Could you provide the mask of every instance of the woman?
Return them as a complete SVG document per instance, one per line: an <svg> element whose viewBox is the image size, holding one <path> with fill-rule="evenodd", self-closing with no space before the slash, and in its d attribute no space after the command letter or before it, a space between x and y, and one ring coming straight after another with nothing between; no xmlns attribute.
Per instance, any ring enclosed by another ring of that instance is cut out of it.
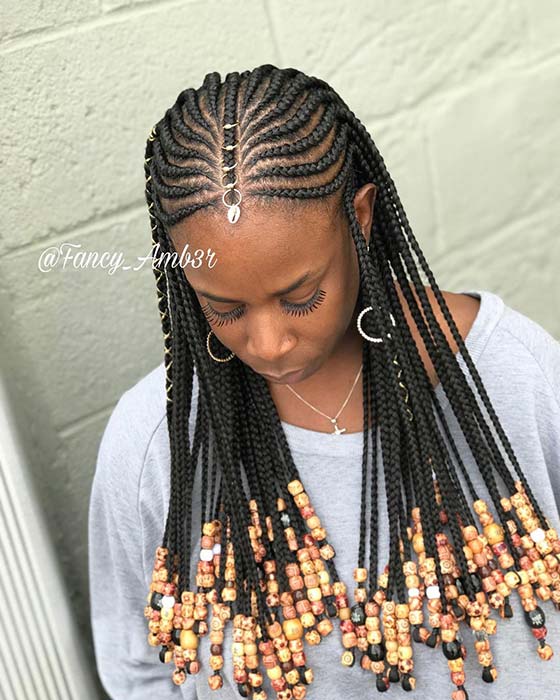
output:
<svg viewBox="0 0 560 700"><path fill-rule="evenodd" d="M492 292L441 292L412 233L391 177L367 131L329 84L296 70L264 65L249 72L207 75L201 88L185 90L149 134L145 157L146 191L153 236L156 281L165 347L164 362L121 397L102 438L90 506L90 570L92 621L98 670L111 698L361 698L373 689L421 698L524 697L528 691L552 699L559 669L548 638L557 639L560 601L558 501L560 438L560 347L540 326L508 307Z"/></svg>

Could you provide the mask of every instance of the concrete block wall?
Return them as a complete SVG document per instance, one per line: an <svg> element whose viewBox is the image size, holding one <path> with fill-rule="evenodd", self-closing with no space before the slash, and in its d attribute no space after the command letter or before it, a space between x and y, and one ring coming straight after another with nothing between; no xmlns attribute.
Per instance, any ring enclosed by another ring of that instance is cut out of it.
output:
<svg viewBox="0 0 560 700"><path fill-rule="evenodd" d="M558 234L560 153L559 89L560 67L560 5L553 0L425 1L260 0L244 2L209 0L74 0L29 1L21 5L6 3L0 9L0 35L3 186L0 190L0 353L3 371L8 373L35 480L40 490L74 608L88 645L87 504L100 435L118 396L163 359L152 270L147 263L140 271L77 269L38 270L38 257L48 247L71 244L85 251L120 251L129 262L150 253L150 229L144 201L143 156L145 140L151 128L184 87L200 85L206 72L241 70L267 62L299 68L328 80L369 129L394 179L410 222L444 290L488 288L560 338L560 238Z"/></svg>

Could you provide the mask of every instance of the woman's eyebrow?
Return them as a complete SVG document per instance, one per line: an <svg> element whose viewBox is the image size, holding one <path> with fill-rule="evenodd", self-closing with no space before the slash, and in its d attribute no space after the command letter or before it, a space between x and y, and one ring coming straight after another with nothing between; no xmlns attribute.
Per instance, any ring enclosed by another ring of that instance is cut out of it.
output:
<svg viewBox="0 0 560 700"><path fill-rule="evenodd" d="M272 296L277 297L290 293L301 286L316 274L310 271L307 271L295 281L286 287L273 293ZM211 293L200 289L192 288L199 294L217 302L226 303L241 303L241 300L231 299L211 294Z"/></svg>

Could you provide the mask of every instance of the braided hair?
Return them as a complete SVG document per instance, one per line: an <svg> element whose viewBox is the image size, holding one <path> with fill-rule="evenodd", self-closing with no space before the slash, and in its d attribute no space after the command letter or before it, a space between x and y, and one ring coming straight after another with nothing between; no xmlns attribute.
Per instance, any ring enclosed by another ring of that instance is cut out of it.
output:
<svg viewBox="0 0 560 700"><path fill-rule="evenodd" d="M331 86L296 69L263 65L250 71L207 74L200 89L186 88L152 129L145 150L146 195L151 223L155 279L163 333L171 465L169 507L161 545L157 550L145 615L149 620L149 644L160 647L161 661L174 661L173 682L179 685L200 670L199 639L210 632L210 688L222 687L223 637L227 621L233 621L234 678L243 697L267 698L260 660L278 698L303 698L313 675L306 665L303 641L316 645L339 622L342 635L342 663L371 671L379 692L398 681L407 691L414 688L412 641L442 648L449 665L456 700L467 698L459 622L467 623L476 634L475 647L485 681L496 679L488 638L497 627L490 611L511 618L510 595L517 591L543 660L552 655L537 597L560 606L560 584L556 575L560 541L539 507L426 259L413 234L392 179L368 131ZM363 445L360 526L353 605L336 569L335 552L304 488L265 379L234 356L216 364L205 349L209 322L180 266L164 265L175 252L169 229L201 209L228 206L232 224L240 215L239 205L224 198L224 178L230 191L242 176L244 199L275 201L288 210L291 201L316 201L341 208L356 249L360 282L358 301L363 309ZM405 301L492 501L487 503L478 495L457 448L406 318ZM355 193L365 183L376 183L376 203L368 247L352 205ZM201 550L193 587L190 573L193 487L196 468L201 470ZM422 278L427 281L459 352L455 356L430 302ZM385 475L388 524L378 522L378 471ZM389 561L378 561L378 531L387 524L390 535ZM188 431L195 372L199 388L194 436ZM462 357L472 383L458 363Z"/></svg>

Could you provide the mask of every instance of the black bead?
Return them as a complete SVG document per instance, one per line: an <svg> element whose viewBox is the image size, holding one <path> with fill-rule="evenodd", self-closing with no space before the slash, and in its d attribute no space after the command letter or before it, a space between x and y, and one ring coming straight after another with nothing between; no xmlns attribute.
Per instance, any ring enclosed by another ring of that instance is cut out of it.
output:
<svg viewBox="0 0 560 700"><path fill-rule="evenodd" d="M373 661L382 661L384 658L385 652L384 648L382 644L370 644L368 650L368 654L369 658Z"/></svg>
<svg viewBox="0 0 560 700"><path fill-rule="evenodd" d="M388 690L389 685L387 679L382 675L384 674L377 674L376 681L376 688L378 692L384 692Z"/></svg>
<svg viewBox="0 0 560 700"><path fill-rule="evenodd" d="M482 672L482 679L487 683L491 683L495 680L494 679L491 673L492 666L485 666Z"/></svg>
<svg viewBox="0 0 560 700"><path fill-rule="evenodd" d="M351 618L352 622L356 625L364 625L366 618L365 611L363 605L359 603L356 604L351 607Z"/></svg>
<svg viewBox="0 0 560 700"><path fill-rule="evenodd" d="M172 632L172 640L175 645L180 645L180 641L181 629L178 629L174 628Z"/></svg>
<svg viewBox="0 0 560 700"><path fill-rule="evenodd" d="M409 691L413 690L413 688L410 681L410 674L406 673L402 675L401 683L402 687L405 691Z"/></svg>
<svg viewBox="0 0 560 700"><path fill-rule="evenodd" d="M159 654L159 660L163 663L165 663L165 656L168 650L168 647L164 646L162 646L160 651Z"/></svg>
<svg viewBox="0 0 560 700"><path fill-rule="evenodd" d="M453 601L452 605L452 609L455 616L458 620L462 620L465 616L465 612L463 608L455 601Z"/></svg>
<svg viewBox="0 0 560 700"><path fill-rule="evenodd" d="M299 602L304 599L307 600L307 596L306 595L302 590L298 589L299 590L292 591L292 595L294 602L295 603Z"/></svg>
<svg viewBox="0 0 560 700"><path fill-rule="evenodd" d="M306 685L310 684L305 675L305 671L307 670L307 666L298 666L295 668L299 671L300 682Z"/></svg>
<svg viewBox="0 0 560 700"><path fill-rule="evenodd" d="M399 681L400 676L397 665L392 665L394 666L390 666L390 668L388 676L390 682L395 683Z"/></svg>
<svg viewBox="0 0 560 700"><path fill-rule="evenodd" d="M442 644L442 649L444 654L446 658L450 660L457 659L461 657L461 646L455 639L454 641L444 642Z"/></svg>
<svg viewBox="0 0 560 700"><path fill-rule="evenodd" d="M504 616L505 618L509 618L513 617L513 611L510 603L509 602L505 602L504 607Z"/></svg>
<svg viewBox="0 0 560 700"><path fill-rule="evenodd" d="M464 595L465 591L464 585L462 579L458 577L458 578L455 579L455 586L457 587L459 595Z"/></svg>
<svg viewBox="0 0 560 700"><path fill-rule="evenodd" d="M482 590L482 586L480 578L476 573L472 573L469 575L475 592L479 592Z"/></svg>
<svg viewBox="0 0 560 700"><path fill-rule="evenodd" d="M249 696L250 689L248 684L246 683L238 683L237 686L238 691L241 696L245 698Z"/></svg>
<svg viewBox="0 0 560 700"><path fill-rule="evenodd" d="M162 609L162 603L161 603L163 596L164 595L158 592L153 592L150 601L150 605L153 609L158 610L158 611Z"/></svg>
<svg viewBox="0 0 560 700"><path fill-rule="evenodd" d="M329 602L331 603L327 603L325 607L328 615L331 619L332 618L337 616L337 610L336 606L334 602Z"/></svg>
<svg viewBox="0 0 560 700"><path fill-rule="evenodd" d="M419 643L423 642L420 634L420 629L419 625L413 625L412 628L412 637L415 642Z"/></svg>
<svg viewBox="0 0 560 700"><path fill-rule="evenodd" d="M197 635L199 634L200 621L199 620L195 620L192 627L192 631Z"/></svg>
<svg viewBox="0 0 560 700"><path fill-rule="evenodd" d="M435 648L437 644L438 640L438 632L437 628L434 628L429 636L426 641L426 645L431 648Z"/></svg>
<svg viewBox="0 0 560 700"><path fill-rule="evenodd" d="M545 615L541 608L538 606L533 610L529 611L525 611L525 617L530 627L534 629L544 626L545 622Z"/></svg>

